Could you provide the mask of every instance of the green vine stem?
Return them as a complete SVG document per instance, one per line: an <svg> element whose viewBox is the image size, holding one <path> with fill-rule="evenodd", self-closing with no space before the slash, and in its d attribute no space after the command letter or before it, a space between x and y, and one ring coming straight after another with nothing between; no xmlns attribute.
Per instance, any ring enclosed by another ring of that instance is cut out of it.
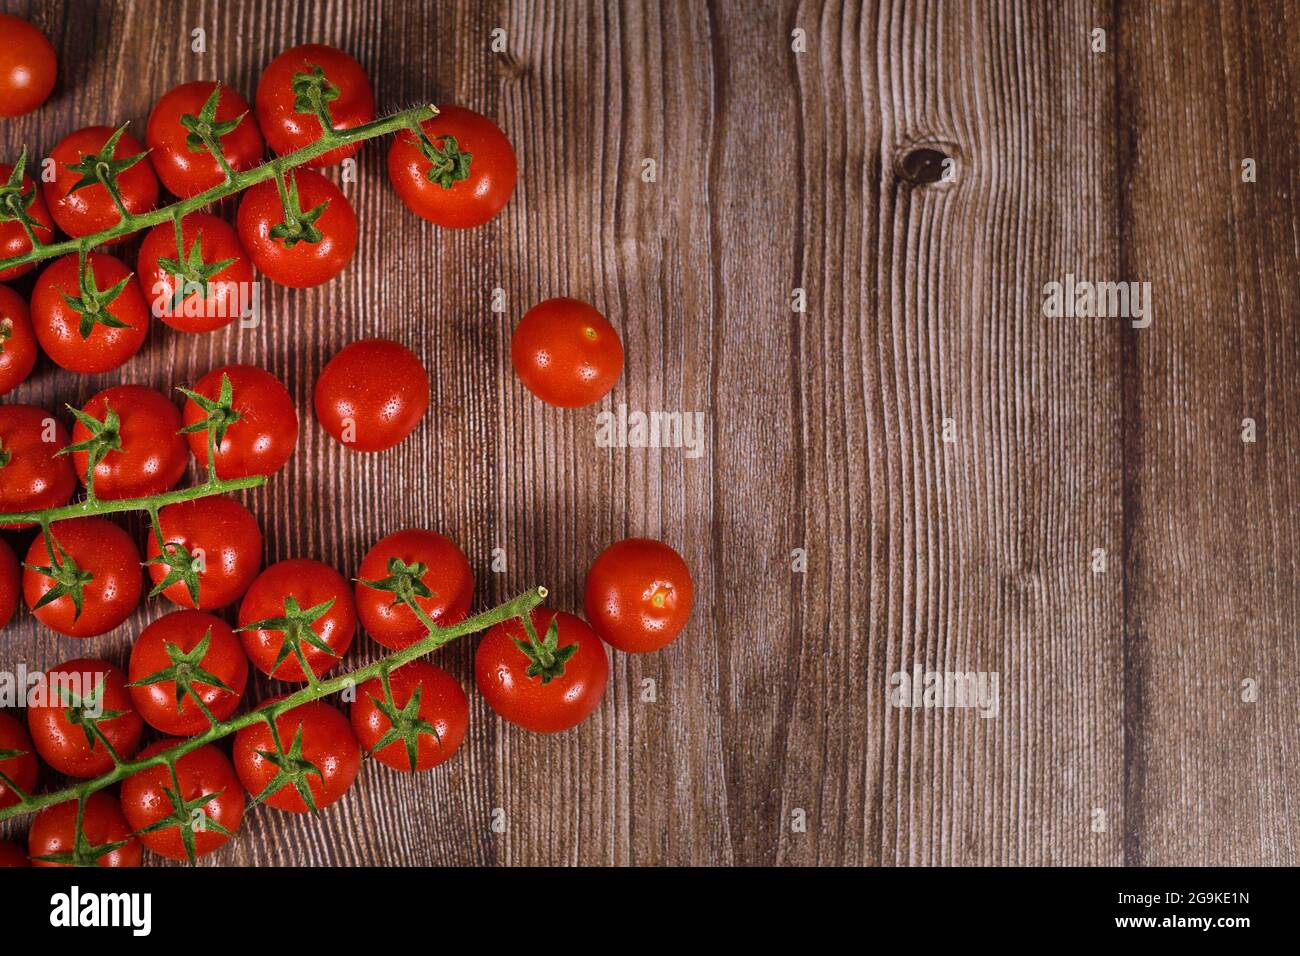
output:
<svg viewBox="0 0 1300 956"><path fill-rule="evenodd" d="M206 731L145 759L118 761L114 769L99 777L84 781L56 792L37 795L24 794L18 803L0 810L0 821L32 813L45 807L75 799L82 801L90 795L143 770L162 765L175 769L175 762L188 753L254 724L264 721L274 727L277 717L291 709L352 687L356 688L366 681L378 677L382 678L400 666L428 654L456 638L481 631L514 617L524 617L544 600L548 592L544 587L535 587L497 606L449 627L439 628L430 621L425 624L428 629L426 637L369 665L327 680L315 682L270 704L213 725Z"/></svg>
<svg viewBox="0 0 1300 956"><path fill-rule="evenodd" d="M115 225L102 231L78 238L43 245L31 234L32 248L25 254L0 260L0 271L76 252L84 256L91 249L135 232L202 209L215 202L273 177L282 177L285 171L299 166L334 149L405 129L419 132L422 122L437 115L438 111L434 105L422 105L346 130L325 128L320 138L312 144L248 170L228 176L227 181L193 197L141 214L127 214Z"/></svg>
<svg viewBox="0 0 1300 956"><path fill-rule="evenodd" d="M118 499L87 498L64 506L34 511L0 513L0 524L49 524L67 519L98 516L131 511L144 511L152 514L168 505L258 487L266 482L265 476L257 475L236 479L221 479L211 476L202 484L145 497Z"/></svg>

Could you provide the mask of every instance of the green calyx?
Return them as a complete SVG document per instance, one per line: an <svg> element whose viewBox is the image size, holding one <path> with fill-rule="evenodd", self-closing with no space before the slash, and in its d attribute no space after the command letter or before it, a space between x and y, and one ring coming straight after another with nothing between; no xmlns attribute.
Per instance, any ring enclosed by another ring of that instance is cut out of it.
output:
<svg viewBox="0 0 1300 956"><path fill-rule="evenodd" d="M316 116L320 120L323 133L328 136L333 129L333 123L328 104L340 96L340 90L326 78L320 65L312 64L309 72L295 73L290 84L295 97L294 108L296 113Z"/></svg>
<svg viewBox="0 0 1300 956"><path fill-rule="evenodd" d="M285 220L270 228L269 237L279 242L287 249L291 249L300 242L319 243L323 238L323 234L315 224L329 205L328 200L305 212L301 210L298 186L296 176L289 180L286 185L282 175L277 179Z"/></svg>
<svg viewBox="0 0 1300 956"><path fill-rule="evenodd" d="M174 680L176 709L180 715L184 699L190 696L211 722L216 722L193 684L200 683L231 693L235 693L225 682L202 667L202 662L211 644L212 630L210 626L203 638L187 653L174 643L166 642L165 648L170 660L170 666L129 684L132 687L148 686Z"/></svg>
<svg viewBox="0 0 1300 956"><path fill-rule="evenodd" d="M44 532L48 543L53 546L49 548L51 565L47 566L40 566L23 563L24 567L53 580L53 584L32 607L34 611L66 596L71 598L74 608L74 620L78 619L81 613L84 599L84 587L93 580L93 574L80 568L55 539L48 528Z"/></svg>
<svg viewBox="0 0 1300 956"><path fill-rule="evenodd" d="M98 153L84 155L78 163L64 165L69 171L80 174L81 178L68 190L68 194L96 184L105 186L118 205L122 206L117 185L117 177L144 159L147 153L143 153L117 160L114 155L128 124L124 124L112 134Z"/></svg>
<svg viewBox="0 0 1300 956"><path fill-rule="evenodd" d="M150 590L149 597L154 598L178 582L183 582L194 606L198 608L200 597L200 581L197 561L185 546L177 542L165 542L160 547L160 554L144 562L145 565L159 565L168 568L165 577Z"/></svg>
<svg viewBox="0 0 1300 956"><path fill-rule="evenodd" d="M310 680L314 680L314 672L307 662L304 645L309 645L335 658L341 658L341 654L329 645L314 629L314 623L330 611L335 602L333 598L307 609L302 609L295 597L289 594L284 601L284 615L280 617L263 619L239 628L240 631L268 630L282 632L284 638L270 673L274 674L291 653L297 658L304 675Z"/></svg>
<svg viewBox="0 0 1300 956"><path fill-rule="evenodd" d="M27 795L11 778L0 770L0 783L20 800L25 799ZM0 763L27 755L29 751L6 749L0 748Z"/></svg>
<svg viewBox="0 0 1300 956"><path fill-rule="evenodd" d="M135 832L142 834L156 832L173 827L178 829L188 862L193 863L197 857L195 833L211 831L224 835L228 838L234 835L220 824L206 811L207 804L221 796L225 790L218 790L187 801L182 795L176 768L170 764L173 787L162 789L172 806L172 813Z"/></svg>
<svg viewBox="0 0 1300 956"><path fill-rule="evenodd" d="M357 579L360 584L373 589L392 593L394 597L389 606L405 605L419 613L415 598L430 599L437 595L422 580L428 569L424 563L416 562L409 564L399 557L389 557L387 564L388 577L377 580Z"/></svg>
<svg viewBox="0 0 1300 956"><path fill-rule="evenodd" d="M308 781L313 774L323 782L324 778L320 769L303 756L303 725L298 724L289 752L284 751L272 724L276 750L257 752L277 768L277 774L260 793L253 798L253 805L258 805L287 785L293 785L308 808L315 813L318 809Z"/></svg>
<svg viewBox="0 0 1300 956"><path fill-rule="evenodd" d="M41 856L32 858L38 861L77 867L98 867L100 859L128 845L131 839L103 844L91 844L87 836L83 825L85 804L85 797L79 799L75 829L74 847L69 851Z"/></svg>
<svg viewBox="0 0 1300 956"><path fill-rule="evenodd" d="M216 121L216 114L222 84L217 83L198 115L185 114L180 117L180 123L188 132L186 139L186 147L193 152L211 151L211 145L232 132L238 127L247 114L243 113L233 119L221 122Z"/></svg>
<svg viewBox="0 0 1300 956"><path fill-rule="evenodd" d="M529 659L530 663L525 674L530 677L540 678L543 685L564 674L567 662L576 654L579 645L575 642L562 648L558 647L558 617L551 620L544 639L539 640L530 618L526 616L522 619L527 636L525 640L512 639L517 648Z"/></svg>
<svg viewBox="0 0 1300 956"><path fill-rule="evenodd" d="M207 264L203 255L200 235L196 237L187 254L182 258L178 249L178 257L174 259L162 257L158 259L159 266L176 279L176 285L171 302L172 310L178 309L189 293L197 293L200 299L207 299L210 293L210 283L213 278L236 261L233 257Z"/></svg>
<svg viewBox="0 0 1300 956"><path fill-rule="evenodd" d="M112 451L122 451L119 415L113 410L107 407L104 420L100 421L84 411L69 405L67 407L78 421L90 432L89 438L73 443L59 450L56 454L70 454L76 452L85 452L88 458L85 476L89 495L93 496L93 480L95 471L99 463Z"/></svg>
<svg viewBox="0 0 1300 956"><path fill-rule="evenodd" d="M0 222L18 221L30 229L35 229L41 225L27 213L36 198L36 190L35 186L28 192L23 192L22 185L27 155L24 147L7 181L0 185Z"/></svg>
<svg viewBox="0 0 1300 956"><path fill-rule="evenodd" d="M81 273L79 295L74 297L61 292L63 298L69 307L80 316L79 325L79 333L84 340L89 337L97 325L118 329L130 327L128 323L122 321L108 311L108 307L122 292L130 281L130 275L126 276L108 290L100 292L93 268L82 268Z"/></svg>
<svg viewBox="0 0 1300 956"><path fill-rule="evenodd" d="M101 676L95 687L89 694L79 697L70 687L58 686L60 701L64 707L64 717L71 726L81 729L89 747L93 750L97 742L102 744L116 764L122 761L112 745L100 728L100 724L127 715L126 711L108 711L103 709L101 700L105 692L107 681Z"/></svg>
<svg viewBox="0 0 1300 956"><path fill-rule="evenodd" d="M437 144L421 133L419 144L422 154L432 163L425 175L429 181L446 189L452 188L455 183L469 178L472 154L459 148L458 140L452 135L441 136Z"/></svg>
<svg viewBox="0 0 1300 956"><path fill-rule="evenodd" d="M384 700L367 695L384 716L390 721L390 727L369 751L371 756L399 740L404 743L411 770L416 771L418 764L418 745L420 735L429 735L440 743L440 736L435 727L420 717L420 706L422 687L417 686L405 706L398 709L393 699L387 673L383 674Z"/></svg>
<svg viewBox="0 0 1300 956"><path fill-rule="evenodd" d="M180 429L180 434L208 431L211 439L210 445L219 448L224 440L227 429L234 423L240 420L240 414L233 406L233 388L228 374L223 373L218 398L214 400L191 390L177 386L178 390L197 405L205 414L204 418Z"/></svg>

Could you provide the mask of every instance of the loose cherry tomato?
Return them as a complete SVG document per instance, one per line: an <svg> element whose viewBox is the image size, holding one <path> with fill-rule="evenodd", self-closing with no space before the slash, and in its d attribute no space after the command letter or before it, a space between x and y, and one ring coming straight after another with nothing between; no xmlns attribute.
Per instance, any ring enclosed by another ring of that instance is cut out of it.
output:
<svg viewBox="0 0 1300 956"><path fill-rule="evenodd" d="M92 778L110 771L115 765L110 747L124 760L133 756L139 745L143 724L133 707L122 672L105 661L77 659L58 666L40 677L32 691L28 711L29 730L37 752L43 760L58 772L77 778Z"/></svg>
<svg viewBox="0 0 1300 956"><path fill-rule="evenodd" d="M582 620L568 613L537 607L531 613L532 634L517 617L491 627L480 643L475 655L475 677L478 688L494 712L511 722L535 732L559 732L583 722L600 704L608 680L608 661L601 640Z"/></svg>
<svg viewBox="0 0 1300 956"><path fill-rule="evenodd" d="M302 813L322 809L340 799L353 783L360 768L361 751L347 718L336 709L321 701L314 701L284 712L275 719L276 736L266 722L259 722L237 731L232 752L239 780L255 800L288 812Z"/></svg>
<svg viewBox="0 0 1300 956"><path fill-rule="evenodd" d="M315 108L321 104L328 110L332 128L341 131L351 129L372 121L375 115L373 92L363 68L348 54L336 48L319 44L307 44L286 50L268 65L261 77L255 98L258 121L272 149L279 155L285 155L318 142L323 129ZM333 165L358 153L360 142L330 150L307 164L318 168Z"/></svg>
<svg viewBox="0 0 1300 956"><path fill-rule="evenodd" d="M45 510L67 504L78 485L70 458L57 453L70 442L66 430L48 411L30 405L0 404L0 512ZM7 528L29 527L36 522L20 522L3 525Z"/></svg>
<svg viewBox="0 0 1300 956"><path fill-rule="evenodd" d="M9 841L0 841L0 868L27 867L31 865L26 851L17 844Z"/></svg>
<svg viewBox="0 0 1300 956"><path fill-rule="evenodd" d="M426 635L426 627L405 601L412 600L440 627L448 627L465 619L472 601L474 586L473 572L465 554L448 538L435 532L421 529L407 529L387 536L375 544L364 557L359 570L356 590L357 608L362 625L377 642L391 649L403 649Z"/></svg>
<svg viewBox="0 0 1300 956"><path fill-rule="evenodd" d="M390 697L385 695L382 679L374 678L361 685L351 709L351 725L365 751L387 766L405 772L430 769L447 760L463 742L468 723L468 700L458 681L444 669L417 659L389 673Z"/></svg>
<svg viewBox="0 0 1300 956"><path fill-rule="evenodd" d="M146 565L154 585L151 596L160 593L181 607L211 610L231 604L245 593L261 568L263 537L257 520L247 508L231 498L213 496L165 506L159 512L159 521L166 554L155 533L148 536Z"/></svg>
<svg viewBox="0 0 1300 956"><path fill-rule="evenodd" d="M149 118L145 137L153 167L168 190L178 197L188 198L225 183L226 175L220 164L205 146L204 137L218 145L228 164L235 173L257 166L263 155L263 141L248 103L237 91L210 81L194 81L175 87L158 100Z"/></svg>
<svg viewBox="0 0 1300 956"><path fill-rule="evenodd" d="M24 171L18 174L16 166L0 163L0 260L21 256L31 251L31 241L15 212L20 209L24 211L39 241L46 244L52 242L54 237L53 221L43 197L30 176ZM36 269L36 262L29 263L0 270L0 281L9 281Z"/></svg>
<svg viewBox="0 0 1300 956"><path fill-rule="evenodd" d="M288 172L285 176L292 215L287 214L275 181L260 182L245 191L237 214L238 235L257 268L273 281L289 287L302 288L318 286L338 275L351 261L357 242L357 217L346 197L337 186L320 174L309 170L299 169Z"/></svg>
<svg viewBox="0 0 1300 956"><path fill-rule="evenodd" d="M511 344L512 363L522 383L537 397L552 405L571 408L589 405L603 398L615 386L623 367L623 349L618 334L601 313L586 303L571 298L552 298L529 310L514 331Z"/></svg>
<svg viewBox="0 0 1300 956"><path fill-rule="evenodd" d="M28 307L22 296L6 286L0 286L0 395L10 392L25 380L33 369L37 356L37 345Z"/></svg>
<svg viewBox="0 0 1300 956"><path fill-rule="evenodd" d="M33 865L40 867L63 866L135 867L141 864L142 852L140 843L132 833L117 799L102 790L93 793L86 798L81 823L81 840L77 839L78 800L72 800L45 808L38 813L31 826L28 849Z"/></svg>
<svg viewBox="0 0 1300 956"><path fill-rule="evenodd" d="M144 847L169 859L194 861L197 857L214 852L227 842L239 829L245 809L244 791L230 761L217 747L209 744L183 755L176 761L175 774L165 765L148 768L125 778L121 790L121 807L126 820ZM142 760L181 743L178 739L165 739L150 745L139 755Z"/></svg>
<svg viewBox="0 0 1300 956"><path fill-rule="evenodd" d="M15 117L31 112L44 103L52 91L57 78L57 58L53 47L41 31L23 19L7 14L0 14L0 117Z"/></svg>
<svg viewBox="0 0 1300 956"><path fill-rule="evenodd" d="M204 422L217 422L215 469L220 478L229 479L272 474L284 465L292 453L298 437L298 421L292 398L283 384L268 372L249 365L232 365L216 369L201 378L191 390L182 389L189 399L184 406L183 417L191 448L200 465L206 468L208 464L208 436Z"/></svg>
<svg viewBox="0 0 1300 956"><path fill-rule="evenodd" d="M686 624L692 607L693 587L689 569L679 554L666 544L651 539L631 538L612 544L598 556L588 574L585 590L585 615L597 634L613 647L626 652L641 653L660 649L675 639Z"/></svg>
<svg viewBox="0 0 1300 956"><path fill-rule="evenodd" d="M38 779L39 765L31 738L22 723L8 714L0 712L0 808L10 807L20 802L20 797L9 784L15 785L25 794L33 793Z"/></svg>
<svg viewBox="0 0 1300 956"><path fill-rule="evenodd" d="M74 372L85 373L105 372L119 367L139 351L148 335L149 309L138 282L124 264L113 256L90 252L86 274L88 288L84 293L80 286L78 257L75 253L56 260L38 278L33 292L31 308L34 332L42 348L57 365Z"/></svg>
<svg viewBox="0 0 1300 956"><path fill-rule="evenodd" d="M318 678L338 663L351 644L356 626L356 610L351 588L341 574L321 562L308 559L291 559L271 565L256 578L243 599L238 612L239 628L248 657L260 671L277 679L295 682L306 681L308 667Z"/></svg>
<svg viewBox="0 0 1300 956"><path fill-rule="evenodd" d="M23 577L24 596L34 615L48 627L67 636L86 638L106 633L124 622L139 604L142 587L139 552L133 540L124 530L106 519L93 517L57 521L48 529L54 544L52 560L45 533L38 534L27 552Z"/></svg>
<svg viewBox="0 0 1300 956"><path fill-rule="evenodd" d="M181 417L179 410L166 396L152 389L137 385L118 385L97 393L77 412L72 432L73 465L83 484L92 459L94 492L100 499L113 500L154 495L172 488L184 474L189 462L189 449L184 437L180 435Z"/></svg>
<svg viewBox="0 0 1300 956"><path fill-rule="evenodd" d="M182 219L182 242L187 253L180 257L176 242L174 223L160 224L148 232L140 250L138 265L139 280L153 315L175 329L185 332L209 332L223 327L242 315L252 303L253 267L232 226L216 216L205 213L192 213Z"/></svg>
<svg viewBox="0 0 1300 956"><path fill-rule="evenodd" d="M225 620L200 611L182 610L165 614L143 630L132 648L129 666L129 692L135 708L150 726L169 735L192 736L207 730L212 725L208 715L219 721L232 716L239 704L247 682L248 664L239 640Z"/></svg>
<svg viewBox="0 0 1300 956"><path fill-rule="evenodd" d="M397 343L384 339L372 339L352 343L340 351L323 369L315 385L314 400L316 414L327 433L348 447L363 451L381 451L395 446L416 428L428 408L430 383L427 372L414 353Z"/></svg>
<svg viewBox="0 0 1300 956"><path fill-rule="evenodd" d="M116 130L108 126L91 126L76 131L63 139L50 153L55 167L55 179L41 184L45 200L56 223L68 236L81 237L112 228L121 222L122 215L109 191L98 177L97 168L109 165L116 173L117 190L128 213L139 215L153 210L157 206L159 187L144 145L122 128ZM125 236L111 241L120 242Z"/></svg>
<svg viewBox="0 0 1300 956"><path fill-rule="evenodd" d="M517 182L517 161L512 145L497 125L486 117L458 106L439 106L439 115L420 124L425 140L408 130L399 131L388 154L388 174L400 199L413 212L432 223L449 228L464 228L482 225L497 215L509 200Z"/></svg>
<svg viewBox="0 0 1300 956"><path fill-rule="evenodd" d="M0 630L7 625L16 609L21 591L21 568L16 556L8 543L0 539Z"/></svg>

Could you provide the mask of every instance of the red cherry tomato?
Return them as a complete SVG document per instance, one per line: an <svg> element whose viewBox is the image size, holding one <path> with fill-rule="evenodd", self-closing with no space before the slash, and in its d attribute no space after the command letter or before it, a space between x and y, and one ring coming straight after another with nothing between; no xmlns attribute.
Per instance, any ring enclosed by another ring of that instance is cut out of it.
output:
<svg viewBox="0 0 1300 956"><path fill-rule="evenodd" d="M0 841L0 868L27 867L31 865L26 851L17 844L9 841Z"/></svg>
<svg viewBox="0 0 1300 956"><path fill-rule="evenodd" d="M57 75L57 58L53 47L41 31L23 19L6 14L0 14L0 117L15 117L31 112L44 103L54 88Z"/></svg>
<svg viewBox="0 0 1300 956"><path fill-rule="evenodd" d="M351 723L361 746L383 764L397 770L407 772L430 769L447 760L463 742L468 724L468 700L458 681L444 669L417 659L393 671L388 675L392 701L385 695L382 679L374 678L361 685L351 709Z"/></svg>
<svg viewBox="0 0 1300 956"><path fill-rule="evenodd" d="M340 351L323 369L315 385L314 400L316 415L328 434L347 447L363 451L380 451L394 447L416 428L428 408L430 383L427 373L415 354L397 343L382 338L354 342Z"/></svg>
<svg viewBox="0 0 1300 956"><path fill-rule="evenodd" d="M204 745L180 757L175 764L175 780L168 766L154 766L127 777L121 785L121 804L124 817L145 847L169 859L190 861L219 849L239 830L245 808L245 795L234 769L227 757L214 745ZM181 742L175 739L164 739L151 745L141 752L140 759L148 758ZM169 821L171 826L158 826Z"/></svg>
<svg viewBox="0 0 1300 956"><path fill-rule="evenodd" d="M149 309L138 282L124 264L113 256L91 252L88 256L87 278L94 286L90 301L83 296L78 277L79 269L78 256L74 254L57 259L38 278L33 292L31 308L34 331L41 347L55 363L68 370L81 373L105 372L119 367L139 351L148 335Z"/></svg>
<svg viewBox="0 0 1300 956"><path fill-rule="evenodd" d="M100 499L113 500L154 495L172 488L184 474L189 462L189 447L181 434L181 414L169 398L154 390L140 385L117 385L98 393L85 404L73 425L72 440L74 468L84 484L91 454L98 459L93 471L95 493Z"/></svg>
<svg viewBox="0 0 1300 956"><path fill-rule="evenodd" d="M154 585L153 594L161 593L180 607L212 610L231 604L245 593L261 568L263 537L256 518L239 502L226 497L214 496L165 506L159 512L159 522L166 549L165 557L156 533L148 536L146 565Z"/></svg>
<svg viewBox="0 0 1300 956"><path fill-rule="evenodd" d="M135 708L150 726L168 735L193 736L210 728L209 714L218 721L231 717L240 703L246 685L249 668L240 641L225 620L200 611L180 610L164 615L145 628L132 648L129 667L129 692Z"/></svg>
<svg viewBox="0 0 1300 956"><path fill-rule="evenodd" d="M299 168L286 174L287 187L297 189L299 211L307 215L320 208L319 216L309 223L298 220L289 223L275 181L265 181L246 189L236 217L239 236L257 268L273 281L289 287L303 288L321 285L341 273L351 260L357 244L357 217L346 197L337 186L320 174ZM291 232L281 236L278 227L287 227Z"/></svg>
<svg viewBox="0 0 1300 956"><path fill-rule="evenodd" d="M47 244L54 240L53 222L43 197L31 177L24 171L20 181L13 179L14 166L0 162L0 210L9 215L8 203L12 202L24 207L27 215L35 223L33 230L40 242ZM31 242L21 222L15 218L0 222L0 260L21 256L31 251ZM0 270L0 281L11 281L37 268L35 261L26 264Z"/></svg>
<svg viewBox="0 0 1300 956"><path fill-rule="evenodd" d="M223 84L212 110L205 110L218 84L211 81L194 81L175 87L158 101L149 117L145 137L153 167L168 190L178 197L189 198L226 182L225 171L205 146L198 130L205 128L213 141L218 142L228 164L236 173L252 168L260 162L264 149L262 138L247 102L239 93ZM182 122L183 117L189 117L190 128Z"/></svg>
<svg viewBox="0 0 1300 956"><path fill-rule="evenodd" d="M200 465L206 468L208 464L208 433L200 425L211 416L227 423L222 437L216 446L215 467L217 475L223 479L272 474L283 466L293 452L298 436L298 421L292 398L283 384L268 372L254 366L232 365L215 369L204 376L186 394L190 397L184 407L183 416L188 435L191 449ZM226 390L222 380L229 378L230 390Z"/></svg>
<svg viewBox="0 0 1300 956"><path fill-rule="evenodd" d="M6 286L0 286L0 395L6 394L25 381L35 365L38 350L27 304L21 296Z"/></svg>
<svg viewBox="0 0 1300 956"><path fill-rule="evenodd" d="M692 605L693 587L689 569L679 554L666 544L651 539L630 538L611 545L598 556L588 574L585 590L585 615L597 634L613 647L626 652L640 653L658 650L675 639L687 623Z"/></svg>
<svg viewBox="0 0 1300 956"><path fill-rule="evenodd" d="M45 808L36 815L30 831L28 849L33 865L38 867L67 866L133 867L141 865L142 848L123 815L118 800L104 791L97 791L86 798L82 820L83 841L77 842L78 801L72 800Z"/></svg>
<svg viewBox="0 0 1300 956"><path fill-rule="evenodd" d="M356 626L356 610L351 588L341 574L321 562L307 559L291 559L271 565L253 582L240 605L238 619L244 646L250 660L265 674L284 681L301 682L307 679L303 660L318 678L338 663L351 644Z"/></svg>
<svg viewBox="0 0 1300 956"><path fill-rule="evenodd" d="M391 534L380 540L367 552L358 571L356 593L358 613L363 626L377 642L391 649L403 649L426 635L426 627L403 599L410 597L440 628L456 624L466 617L473 599L474 582L472 569L463 552L448 538L435 532L421 529L408 529Z"/></svg>
<svg viewBox="0 0 1300 956"><path fill-rule="evenodd" d="M26 794L33 793L38 779L39 767L35 749L27 730L21 722L6 713L0 712L0 775L0 809L17 804L21 798L5 782L5 777Z"/></svg>
<svg viewBox="0 0 1300 956"><path fill-rule="evenodd" d="M217 217L204 213L192 213L182 219L182 241L186 251L185 258L179 256L173 223L160 224L148 232L140 250L138 262L139 281L153 315L175 329L185 332L209 332L223 327L242 315L252 304L253 267L232 226ZM180 302L176 299L178 288L183 294Z"/></svg>
<svg viewBox="0 0 1300 956"><path fill-rule="evenodd" d="M589 405L603 398L615 386L623 367L623 349L618 334L602 314L588 304L569 298L552 298L529 310L514 331L511 343L512 363L521 381L530 392L549 404L571 408Z"/></svg>
<svg viewBox="0 0 1300 956"><path fill-rule="evenodd" d="M348 54L336 48L319 44L307 44L286 50L273 60L262 74L255 97L258 121L269 144L278 155L284 155L318 142L323 127L314 111L298 112L299 89L315 86L329 111L333 129L342 131L360 126L373 120L375 116L373 93L364 69ZM360 142L328 151L307 164L319 168L336 164L358 152Z"/></svg>
<svg viewBox="0 0 1300 956"><path fill-rule="evenodd" d="M246 790L257 799L284 811L303 813L324 808L340 799L353 783L360 768L361 751L347 718L337 710L320 700L284 712L275 719L279 748L267 722L259 722L237 731L233 752L238 777ZM304 786L310 791L311 803L304 801L301 790Z"/></svg>
<svg viewBox="0 0 1300 956"><path fill-rule="evenodd" d="M70 443L66 430L49 412L33 406L16 404L0 404L0 512L7 513L50 509L66 504L78 485L69 456L57 454ZM36 522L20 522L3 525L7 528L29 527Z"/></svg>
<svg viewBox="0 0 1300 956"><path fill-rule="evenodd" d="M23 577L24 596L34 615L48 627L67 636L84 638L106 633L124 622L139 604L142 587L139 552L133 540L124 530L106 519L93 517L58 521L50 526L57 561L52 561L45 534L38 534L27 552Z"/></svg>
<svg viewBox="0 0 1300 956"><path fill-rule="evenodd" d="M8 543L0 539L0 630L7 625L16 609L21 591L21 568L16 556Z"/></svg>
<svg viewBox="0 0 1300 956"><path fill-rule="evenodd" d="M43 760L58 772L77 778L92 778L110 771L115 765L109 746L124 760L133 756L139 746L143 723L133 708L123 672L103 660L78 659L59 665L40 677L32 691L28 711L29 730L37 752Z"/></svg>
<svg viewBox="0 0 1300 956"><path fill-rule="evenodd" d="M517 180L517 161L512 145L497 125L486 117L457 106L439 106L439 115L420 124L428 144L408 130L399 131L388 154L388 174L400 199L412 211L428 221L447 228L466 228L482 225L497 215L511 197Z"/></svg>
<svg viewBox="0 0 1300 956"><path fill-rule="evenodd" d="M475 656L475 682L493 711L508 721L535 732L558 732L580 724L600 705L608 680L608 660L599 638L582 620L568 613L537 607L530 616L534 634L529 634L518 617L491 627L480 643ZM529 645L529 652L522 651L516 641ZM554 620L557 629L553 636L549 629Z"/></svg>
<svg viewBox="0 0 1300 956"><path fill-rule="evenodd" d="M81 237L112 228L121 222L122 215L105 185L95 180L94 171L97 156L104 152L118 130L108 126L91 126L76 131L63 139L50 153L55 167L55 179L42 184L45 201L56 223L68 236ZM130 214L139 215L153 210L157 204L159 193L158 183L143 144L128 132L123 131L107 158L118 163L117 186L123 204ZM88 174L92 184L76 188ZM120 242L125 236L111 241ZM123 165L133 159L129 166Z"/></svg>

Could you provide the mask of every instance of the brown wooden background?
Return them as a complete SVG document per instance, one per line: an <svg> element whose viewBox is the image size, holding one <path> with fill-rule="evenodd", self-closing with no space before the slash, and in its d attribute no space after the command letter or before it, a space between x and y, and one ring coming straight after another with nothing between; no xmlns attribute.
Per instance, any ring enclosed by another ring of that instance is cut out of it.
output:
<svg viewBox="0 0 1300 956"><path fill-rule="evenodd" d="M267 560L315 555L351 575L370 542L407 524L439 528L463 543L477 569L481 606L540 581L576 611L587 564L613 538L644 533L678 545L695 572L698 608L687 635L659 655L613 657L609 696L581 728L549 739L503 725L473 693L471 733L458 759L416 779L369 765L344 802L312 819L261 808L214 863L1296 864L1300 855L1300 603L1298 253L1300 10L1287 3L777 2L442 3L4 2L50 34L62 60L59 88L41 112L0 126L4 156L46 150L76 126L145 120L156 97L183 80L221 78L251 97L261 68L285 46L316 40L345 47L370 71L381 113L429 99L458 102L496 117L518 147L522 177L512 205L486 229L443 233L406 213L385 180L385 145L366 146L351 195L363 222L362 246L347 273L319 291L273 290L264 328L189 338L160 326L122 376L164 388L232 360L262 363L288 380L305 423L296 457L251 503L268 536ZM558 293L592 300L623 332L628 365L611 403L708 413L708 454L595 448L594 412L547 409L520 388L508 365L509 329L531 303ZM310 417L313 376L343 343L380 333L422 353L434 378L434 410L414 439L379 457L343 451ZM889 709L886 679L911 666L1001 673L1001 715ZM1042 285L1069 272L1093 280L1152 282L1155 324L1136 332L1122 319L1044 319ZM168 607L155 603L114 634L81 644L37 628L23 610L0 639L4 662L46 666L88 652L124 662L133 634ZM77 404L120 375L75 378L45 363L11 400ZM956 180L930 183L918 147L956 158ZM474 639L440 654L469 688ZM492 548L506 549L509 572L489 573ZM194 27L208 31L207 55L189 52ZM791 572L792 549L807 549L807 573ZM808 312L791 313L794 288L807 289ZM1258 421L1258 442L1241 442L1244 417ZM506 30L507 54L488 50L496 27ZM1258 182L1240 181L1244 157L1257 161ZM1107 551L1107 573L1089 570L1094 548ZM639 178L645 157L657 160L658 182ZM1106 30L1106 53L1090 50L1092 29ZM506 313L488 307L495 287L506 290ZM657 702L640 701L644 679L657 681ZM791 52L794 29L806 30L806 53ZM942 419L955 421L956 442L941 442ZM506 810L504 834L490 828L494 807Z"/></svg>

